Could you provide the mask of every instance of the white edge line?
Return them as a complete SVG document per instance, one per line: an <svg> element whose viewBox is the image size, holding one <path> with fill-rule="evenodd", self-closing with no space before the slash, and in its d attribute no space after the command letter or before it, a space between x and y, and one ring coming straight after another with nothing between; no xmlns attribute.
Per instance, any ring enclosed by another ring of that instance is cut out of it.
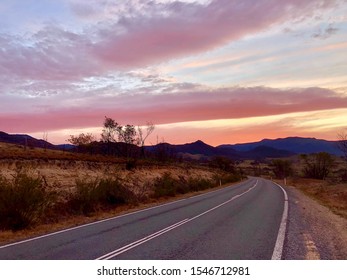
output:
<svg viewBox="0 0 347 280"><path fill-rule="evenodd" d="M288 216L288 196L286 192L283 187L278 184L274 182L272 182L276 185L281 188L284 194L284 208L281 221L280 227L278 233L276 242L272 256L271 260L281 260L282 256L286 231L286 228Z"/></svg>
<svg viewBox="0 0 347 280"><path fill-rule="evenodd" d="M116 219L120 218L134 214L136 214L147 211L165 206L176 203L192 198L204 195L208 195L208 194L222 190L226 188L233 187L234 185L230 186L228 186L224 188L198 195L166 203L148 208L128 213L122 215L109 218L77 226L50 233L48 234L42 235L28 239L0 246L0 249L2 249L13 246L28 242L29 242L47 237L70 231L89 226L97 224ZM240 182L240 184L242 183L244 182Z"/></svg>

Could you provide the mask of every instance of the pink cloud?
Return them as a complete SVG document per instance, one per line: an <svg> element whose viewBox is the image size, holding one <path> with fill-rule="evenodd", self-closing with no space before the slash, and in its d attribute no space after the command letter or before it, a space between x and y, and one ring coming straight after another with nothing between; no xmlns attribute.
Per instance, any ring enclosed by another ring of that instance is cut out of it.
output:
<svg viewBox="0 0 347 280"><path fill-rule="evenodd" d="M114 67L126 68L141 67L183 56L206 51L217 47L250 34L256 33L277 24L290 20L312 15L316 10L323 9L332 5L337 1L322 1L310 0L306 1L290 0L277 1L273 0L263 1L243 0L245 1L215 0L207 5L190 4L179 2L170 3L162 6L166 13L153 16L141 16L129 18L125 17L111 28L105 30L101 39L94 47L95 56L102 59L106 63ZM122 26L122 32L115 31L118 26Z"/></svg>
<svg viewBox="0 0 347 280"><path fill-rule="evenodd" d="M130 12L132 7L124 9L129 14L119 15L113 20L94 25L79 32L65 29L52 25L47 26L35 34L22 36L13 36L0 34L0 75L32 80L80 80L86 77L103 75L111 70L121 70L142 67L184 56L207 51L243 37L264 30L282 22L311 15L315 11L329 7L339 1L309 0L304 1L292 0L272 0L260 1L246 0L242 1L214 0L208 5L178 2L159 4L149 0L141 11ZM91 7L87 8L78 4L79 10L85 13L92 13L96 8Z"/></svg>
<svg viewBox="0 0 347 280"><path fill-rule="evenodd" d="M42 113L29 112L21 114L17 112L11 113L0 113L0 129L9 132L36 132L52 130L101 126L105 115L111 117L123 124L143 124L147 121L152 121L156 124L164 124L181 122L223 119L234 119L261 116L270 116L289 113L339 109L347 108L347 97L339 95L330 90L318 88L296 89L284 90L269 88L257 87L255 88L232 88L221 90L210 90L181 93L174 93L163 95L147 95L133 94L102 98L96 97L91 99L85 106L60 108L41 110Z"/></svg>

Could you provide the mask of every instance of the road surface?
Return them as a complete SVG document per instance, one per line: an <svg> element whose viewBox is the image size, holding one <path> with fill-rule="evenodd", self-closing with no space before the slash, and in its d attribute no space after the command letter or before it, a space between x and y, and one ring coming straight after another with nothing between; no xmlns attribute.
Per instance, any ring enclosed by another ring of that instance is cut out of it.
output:
<svg viewBox="0 0 347 280"><path fill-rule="evenodd" d="M282 216L285 211L285 193L280 187L269 181L259 178L251 178L236 185L136 212L90 224L77 227L28 240L7 245L0 247L0 259L37 259L41 260L70 259L135 259L139 260L150 259L168 260L173 259L188 260L211 259L271 259L275 254L280 259L282 250L279 236L284 233Z"/></svg>

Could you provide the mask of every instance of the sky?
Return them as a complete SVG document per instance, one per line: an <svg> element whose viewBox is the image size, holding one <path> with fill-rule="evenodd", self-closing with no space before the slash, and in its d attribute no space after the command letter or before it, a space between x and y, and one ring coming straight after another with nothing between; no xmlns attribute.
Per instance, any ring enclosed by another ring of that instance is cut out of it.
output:
<svg viewBox="0 0 347 280"><path fill-rule="evenodd" d="M184 1L162 0L56 0L0 0L0 130L9 133L26 133L38 138L47 137L48 141L56 144L65 143L69 136L81 133L92 133L99 139L105 115L124 125L144 126L148 121L154 123L156 128L146 144L154 144L158 142L181 143L193 142L199 139L213 146L295 136L337 140L337 134L347 127L347 0L188 0Z"/></svg>

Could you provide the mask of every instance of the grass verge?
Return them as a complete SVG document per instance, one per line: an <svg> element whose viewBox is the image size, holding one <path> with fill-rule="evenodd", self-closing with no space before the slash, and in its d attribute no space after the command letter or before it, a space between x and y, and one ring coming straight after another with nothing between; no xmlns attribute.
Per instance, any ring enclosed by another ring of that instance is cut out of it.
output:
<svg viewBox="0 0 347 280"><path fill-rule="evenodd" d="M347 219L347 183L331 183L327 181L321 180L298 178L294 179L288 179L288 185L292 185L317 201L321 204L331 209L335 213Z"/></svg>

